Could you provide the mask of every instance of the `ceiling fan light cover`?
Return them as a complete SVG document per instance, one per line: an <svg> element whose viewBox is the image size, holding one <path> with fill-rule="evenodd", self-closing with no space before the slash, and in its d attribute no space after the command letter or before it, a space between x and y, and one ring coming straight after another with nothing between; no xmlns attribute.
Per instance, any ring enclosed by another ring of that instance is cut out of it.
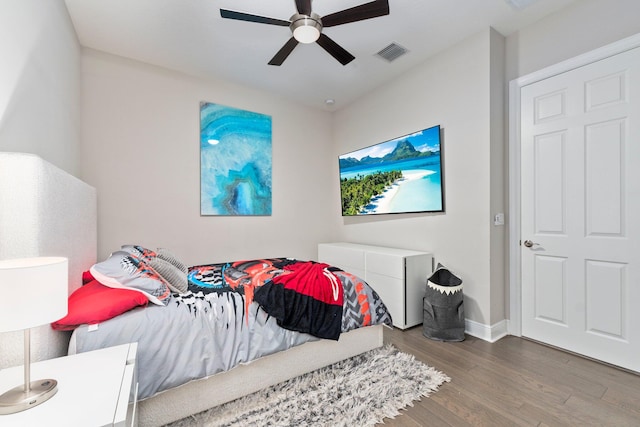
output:
<svg viewBox="0 0 640 427"><path fill-rule="evenodd" d="M311 16L299 15L294 15L291 19L291 29L293 33L293 37L299 42L304 44L308 44L316 42L320 36L322 28L320 17L313 12Z"/></svg>

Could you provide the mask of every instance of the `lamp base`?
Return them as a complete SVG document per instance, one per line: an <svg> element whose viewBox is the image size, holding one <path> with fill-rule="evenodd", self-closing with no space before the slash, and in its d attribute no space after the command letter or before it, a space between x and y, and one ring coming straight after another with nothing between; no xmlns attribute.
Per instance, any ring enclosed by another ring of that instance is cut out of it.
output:
<svg viewBox="0 0 640 427"><path fill-rule="evenodd" d="M57 390L57 381L52 379L44 379L30 382L30 390L26 393L23 385L16 387L0 395L0 415L10 414L26 410L36 406L46 401L56 394Z"/></svg>

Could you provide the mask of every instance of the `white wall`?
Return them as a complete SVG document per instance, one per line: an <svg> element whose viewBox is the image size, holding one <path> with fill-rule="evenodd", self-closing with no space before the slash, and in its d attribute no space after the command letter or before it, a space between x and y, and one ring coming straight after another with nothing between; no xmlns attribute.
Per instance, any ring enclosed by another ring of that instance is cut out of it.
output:
<svg viewBox="0 0 640 427"><path fill-rule="evenodd" d="M80 48L63 1L22 0L18 1L1 0L0 8L0 151L33 153L77 177L79 166L79 132Z"/></svg>
<svg viewBox="0 0 640 427"><path fill-rule="evenodd" d="M328 220L334 217L332 185L336 177L329 165L334 163L331 140L331 117L328 113L299 106L276 96L221 81L205 80L90 50L84 52L82 62L82 178L98 190L98 258L102 259L123 244L141 244L153 248L168 247L189 264L220 262L232 260L282 256L315 259L317 243L335 237ZM273 178L272 216L248 217L200 216L199 101L208 101L272 116Z"/></svg>
<svg viewBox="0 0 640 427"><path fill-rule="evenodd" d="M493 317L503 316L503 306L496 316L491 315L491 217L491 122L492 113L490 76L492 41L501 39L488 29L439 54L397 79L370 93L347 108L335 113L334 124L335 156L437 124L441 125L443 134L442 152L445 195L445 213L384 215L367 217L333 217L338 224L341 240L354 242L429 251L433 252L436 262L442 263L464 280L466 318L488 325ZM337 185L332 188L333 194L334 212L339 212L339 198ZM495 198L496 208L500 209L501 194ZM502 299L503 282L497 284ZM337 176L337 161L332 166ZM496 143L503 143L498 133ZM498 123L502 126L501 117L497 115ZM502 49L502 43L498 44L495 49ZM504 163L500 159L497 168Z"/></svg>
<svg viewBox="0 0 640 427"><path fill-rule="evenodd" d="M506 42L507 67L506 72L507 81L527 74L640 32L640 0L579 0L566 8L508 36Z"/></svg>
<svg viewBox="0 0 640 427"><path fill-rule="evenodd" d="M0 151L34 154L76 177L79 171L80 49L63 1L21 0L0 0ZM52 250L55 255L68 255L60 249L68 249L68 242L61 243L48 240L49 245L40 245L47 236L39 233L23 235L20 243L15 245L10 233L0 233L1 243L12 246L0 251L0 259L44 254L32 251ZM52 332L49 325L34 328L31 334L31 360L35 361L63 355L68 339L67 333ZM21 364L24 359L23 336L21 332L0 333L0 368ZM21 208L30 207L28 200L37 198L35 194L28 194L24 205L0 206L0 209L11 209L11 214L19 216ZM25 211L25 221L38 219L34 215L39 212ZM14 226L11 215L5 215L4 225L10 227ZM79 278L70 278L70 285L78 286ZM80 258L69 262L77 267L83 262ZM86 236L86 242L94 242L96 236ZM53 222L60 211L56 210L50 218ZM44 169L50 167L37 159ZM31 184L28 178L19 184ZM5 178L4 184L10 183L11 178ZM92 254L86 252L84 261Z"/></svg>

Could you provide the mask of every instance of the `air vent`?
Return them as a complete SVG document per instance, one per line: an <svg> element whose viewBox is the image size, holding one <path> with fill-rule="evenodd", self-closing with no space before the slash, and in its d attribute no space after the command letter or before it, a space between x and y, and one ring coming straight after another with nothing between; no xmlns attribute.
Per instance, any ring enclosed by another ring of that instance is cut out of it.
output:
<svg viewBox="0 0 640 427"><path fill-rule="evenodd" d="M387 46L375 54L389 62L391 62L409 51L407 49L395 43L392 43Z"/></svg>

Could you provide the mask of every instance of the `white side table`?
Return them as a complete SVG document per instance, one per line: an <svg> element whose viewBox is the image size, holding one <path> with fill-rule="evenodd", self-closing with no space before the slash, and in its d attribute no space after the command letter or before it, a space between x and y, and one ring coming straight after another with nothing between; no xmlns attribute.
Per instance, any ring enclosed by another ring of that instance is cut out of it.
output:
<svg viewBox="0 0 640 427"><path fill-rule="evenodd" d="M127 427L135 425L135 419L137 400L137 383L135 369L137 343L132 343L38 362L31 364L31 380L51 378L58 380L58 391L52 398L36 407L17 413L6 415L0 415L0 426L5 427L59 426L70 427L100 427L104 426ZM24 370L23 365L0 370L0 394L14 387L24 383Z"/></svg>

